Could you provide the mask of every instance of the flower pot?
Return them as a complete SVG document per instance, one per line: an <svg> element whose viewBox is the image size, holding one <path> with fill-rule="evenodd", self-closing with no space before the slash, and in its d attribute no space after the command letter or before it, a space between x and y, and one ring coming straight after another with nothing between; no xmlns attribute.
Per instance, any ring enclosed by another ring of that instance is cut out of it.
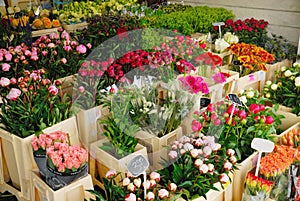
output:
<svg viewBox="0 0 300 201"><path fill-rule="evenodd" d="M90 149L90 164L89 162L90 169L90 173L93 179L93 183L104 189L103 183L103 179L105 176L107 171L111 169L112 169L118 172L124 173L128 172L126 166L134 157L138 155L142 155L146 158L148 158L147 156L147 152L146 147L140 144L137 144L137 145L134 152L120 159L115 158L114 156L100 148L103 144L104 143L109 141L105 138L100 140L99 140L91 144Z"/></svg>
<svg viewBox="0 0 300 201"><path fill-rule="evenodd" d="M36 163L38 167L39 171L40 174L43 179L45 178L46 172L46 152L42 153L39 153L33 152L33 156Z"/></svg>
<svg viewBox="0 0 300 201"><path fill-rule="evenodd" d="M46 169L46 182L53 190L57 190L71 183L76 180L88 175L88 165L86 164L77 170L72 172L67 173L63 172L59 172L51 168L47 162Z"/></svg>
<svg viewBox="0 0 300 201"><path fill-rule="evenodd" d="M139 143L146 147L147 147L147 151L151 170L157 170L163 168L159 163L162 161L161 158L167 158L168 149L165 147L181 137L182 137L182 129L183 128L179 127L177 129L161 137L158 137L144 131L140 131L136 133L136 137L139 141Z"/></svg>

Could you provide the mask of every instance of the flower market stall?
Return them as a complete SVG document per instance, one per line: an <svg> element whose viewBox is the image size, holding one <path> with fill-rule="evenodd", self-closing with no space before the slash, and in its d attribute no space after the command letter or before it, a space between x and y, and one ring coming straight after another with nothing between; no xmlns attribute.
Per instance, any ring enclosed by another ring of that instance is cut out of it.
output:
<svg viewBox="0 0 300 201"><path fill-rule="evenodd" d="M238 19L233 11L224 8L155 1L93 0L93 1L33 2L26 8L6 5L6 14L1 14L0 41L0 201L4 196L23 201L59 200L70 201L87 201L109 200L131 201L144 200L197 201L300 200L298 164L300 108L299 102L300 64L296 62L296 47L283 37L269 32L269 22L265 19L246 18ZM263 153L260 160L252 142L258 139L266 140L276 147L269 153ZM255 173L255 167L259 167L259 173Z"/></svg>

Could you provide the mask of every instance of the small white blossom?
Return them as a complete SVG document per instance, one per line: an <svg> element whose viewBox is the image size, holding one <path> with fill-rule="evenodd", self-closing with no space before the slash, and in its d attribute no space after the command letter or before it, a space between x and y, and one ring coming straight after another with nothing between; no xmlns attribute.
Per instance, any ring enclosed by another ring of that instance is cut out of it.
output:
<svg viewBox="0 0 300 201"><path fill-rule="evenodd" d="M292 74L293 73L289 70L286 70L284 73L285 78L286 77L290 77Z"/></svg>
<svg viewBox="0 0 300 201"><path fill-rule="evenodd" d="M276 84L272 84L271 87L271 89L275 91L276 89L277 91L278 85Z"/></svg>

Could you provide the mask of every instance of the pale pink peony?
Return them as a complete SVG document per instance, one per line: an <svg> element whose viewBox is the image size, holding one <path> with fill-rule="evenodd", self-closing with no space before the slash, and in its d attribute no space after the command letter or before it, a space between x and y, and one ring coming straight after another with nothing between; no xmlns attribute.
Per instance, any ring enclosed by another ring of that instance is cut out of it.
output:
<svg viewBox="0 0 300 201"><path fill-rule="evenodd" d="M136 178L136 180L135 178L133 182L134 184L137 188L140 188L141 184L142 183L141 178Z"/></svg>
<svg viewBox="0 0 300 201"><path fill-rule="evenodd" d="M10 70L11 67L10 64L7 63L3 63L2 66L2 71L6 72Z"/></svg>
<svg viewBox="0 0 300 201"><path fill-rule="evenodd" d="M226 175L228 174L222 173L219 178L219 181L224 184L228 183L229 181L229 177Z"/></svg>
<svg viewBox="0 0 300 201"><path fill-rule="evenodd" d="M137 199L135 194L131 193L129 195L128 193L125 197L125 201L136 201Z"/></svg>
<svg viewBox="0 0 300 201"><path fill-rule="evenodd" d="M177 153L177 152L173 150L171 151L170 151L168 155L170 158L171 159L176 159L178 154Z"/></svg>
<svg viewBox="0 0 300 201"><path fill-rule="evenodd" d="M148 192L146 196L146 200L149 201L151 201L155 199L155 196L153 192Z"/></svg>
<svg viewBox="0 0 300 201"><path fill-rule="evenodd" d="M170 183L168 186L170 191L173 192L175 192L177 189L177 185L174 183Z"/></svg>
<svg viewBox="0 0 300 201"><path fill-rule="evenodd" d="M53 85L52 85L48 87L48 92L53 95L57 95L58 91L57 87Z"/></svg>
<svg viewBox="0 0 300 201"><path fill-rule="evenodd" d="M160 180L160 174L156 172L151 172L150 174L150 178L151 180L155 180L157 182L161 181Z"/></svg>
<svg viewBox="0 0 300 201"><path fill-rule="evenodd" d="M10 84L10 80L8 79L9 78L1 77L0 81L0 85L3 87L5 87L9 85Z"/></svg>
<svg viewBox="0 0 300 201"><path fill-rule="evenodd" d="M224 164L225 165L223 165L225 170L228 171L232 169L232 163L227 160L226 160Z"/></svg>
<svg viewBox="0 0 300 201"><path fill-rule="evenodd" d="M199 166L199 170L201 174L206 174L208 171L209 170L207 165L205 164L201 164L203 165Z"/></svg>
<svg viewBox="0 0 300 201"><path fill-rule="evenodd" d="M87 50L85 46L81 44L77 46L76 51L81 54L87 53L86 52Z"/></svg>
<svg viewBox="0 0 300 201"><path fill-rule="evenodd" d="M122 184L124 186L128 186L131 181L129 181L131 180L127 177L123 179Z"/></svg>
<svg viewBox="0 0 300 201"><path fill-rule="evenodd" d="M235 155L235 151L232 149L228 149L226 152L226 153L228 156L232 156Z"/></svg>
<svg viewBox="0 0 300 201"><path fill-rule="evenodd" d="M190 152L190 153L193 158L197 158L198 156L198 150L196 149L192 149Z"/></svg>
<svg viewBox="0 0 300 201"><path fill-rule="evenodd" d="M7 94L6 98L10 99L11 100L15 100L21 95L21 91L20 90L16 88L12 88L8 94Z"/></svg>
<svg viewBox="0 0 300 201"><path fill-rule="evenodd" d="M165 189L161 189L158 191L158 195L160 199L164 199L168 198L169 194L169 192Z"/></svg>
<svg viewBox="0 0 300 201"><path fill-rule="evenodd" d="M136 186L132 183L130 183L127 185L127 189L132 192L134 192L136 188Z"/></svg>
<svg viewBox="0 0 300 201"><path fill-rule="evenodd" d="M106 174L106 178L110 179L116 176L117 174L118 173L114 170L109 170Z"/></svg>

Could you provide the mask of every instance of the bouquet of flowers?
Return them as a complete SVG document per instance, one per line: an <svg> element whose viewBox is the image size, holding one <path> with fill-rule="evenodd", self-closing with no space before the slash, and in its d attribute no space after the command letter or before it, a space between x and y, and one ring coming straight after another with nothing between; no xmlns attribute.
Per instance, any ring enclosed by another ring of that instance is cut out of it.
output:
<svg viewBox="0 0 300 201"><path fill-rule="evenodd" d="M276 81L272 82L271 81L267 81L264 88L264 95L267 99L273 103L277 104L281 104L287 107L288 107L292 108L292 112L299 116L300 114L300 104L299 99L300 95L300 64L298 63L294 63L293 66L287 68L285 66L281 68L280 72L277 72L276 79Z"/></svg>
<svg viewBox="0 0 300 201"><path fill-rule="evenodd" d="M0 118L1 128L13 134L23 138L35 133L39 133L45 128L60 122L70 117L72 113L70 110L71 104L71 99L61 91L61 83L59 80L52 84L49 79L45 78L46 71L43 69L38 70L28 71L23 71L23 76L10 78L2 77L0 81L0 88L2 101L0 104L1 109Z"/></svg>
<svg viewBox="0 0 300 201"><path fill-rule="evenodd" d="M240 66L236 69L233 69L236 71L241 73L239 74L243 76L260 70L267 71L267 69L265 65L267 63L272 63L274 59L274 56L262 48L252 44L240 43L235 43L237 44L233 44L229 47L228 48L234 56L234 62L233 60L234 63L236 58L238 65L241 65L241 66L245 68L241 69L240 70ZM231 66L232 68L236 68L235 66Z"/></svg>
<svg viewBox="0 0 300 201"><path fill-rule="evenodd" d="M168 158L163 160L162 164L164 164L166 168L157 171L162 175L161 177L162 183L166 185L172 183L176 184L177 190L173 193L179 194L186 200L194 199L202 196L206 198L205 194L211 189L217 190L214 186L215 182L220 182L223 187L231 182L230 175L236 167L235 165L237 161L234 150L223 148L220 144L215 142L215 138L212 136L205 136L202 134L197 135L184 136L177 141L174 141L170 146L170 150L168 156Z"/></svg>
<svg viewBox="0 0 300 201"><path fill-rule="evenodd" d="M215 105L209 104L205 111L201 113L196 111L192 125L193 132L201 132L207 135L214 135L226 149L230 148L236 151L238 161L242 161L253 153L249 148L251 144L252 139L256 137L273 140L272 134L276 134L276 128L280 123L281 116L277 116L275 112L277 108L267 108L262 104L258 104L254 103L250 104L248 108L235 105L227 100L215 103Z"/></svg>
<svg viewBox="0 0 300 201"><path fill-rule="evenodd" d="M60 131L54 131L56 132L48 133L43 133L36 135L32 138L31 143L34 152L46 153L46 148L47 148L53 145L54 145L55 142L66 143L67 143L68 138L68 134L64 132Z"/></svg>
<svg viewBox="0 0 300 201"><path fill-rule="evenodd" d="M255 176L253 173L249 172L246 177L245 189L244 191L242 200L245 201L265 201L267 197L268 198L270 194L272 189L273 183L272 181L269 181L260 177Z"/></svg>

